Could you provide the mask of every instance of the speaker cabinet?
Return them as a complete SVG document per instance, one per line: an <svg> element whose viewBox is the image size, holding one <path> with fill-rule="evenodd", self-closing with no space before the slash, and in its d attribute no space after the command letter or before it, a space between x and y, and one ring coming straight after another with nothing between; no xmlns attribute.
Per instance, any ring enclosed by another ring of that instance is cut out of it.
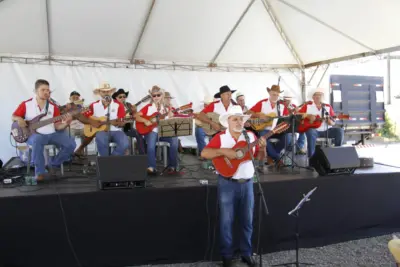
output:
<svg viewBox="0 0 400 267"><path fill-rule="evenodd" d="M316 169L319 175L324 176L330 175L353 174L356 169L360 166L360 160L356 151L355 147L326 147L316 146L315 153L310 159L310 166Z"/></svg>
<svg viewBox="0 0 400 267"><path fill-rule="evenodd" d="M139 187L146 187L147 169L147 155L135 155L133 156L111 156L97 157L97 166L98 188L101 189L132 188Z"/></svg>

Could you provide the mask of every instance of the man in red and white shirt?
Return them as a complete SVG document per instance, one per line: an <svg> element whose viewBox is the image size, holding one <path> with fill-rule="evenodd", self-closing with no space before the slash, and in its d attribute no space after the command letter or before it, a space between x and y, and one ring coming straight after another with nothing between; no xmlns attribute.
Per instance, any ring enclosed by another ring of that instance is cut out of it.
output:
<svg viewBox="0 0 400 267"><path fill-rule="evenodd" d="M310 157L314 154L315 150L316 140L319 137L325 137L328 133L328 138L333 138L335 146L341 146L343 142L344 138L344 130L341 128L334 128L331 126L335 125L335 121L333 118L335 115L333 108L328 104L323 103L322 100L324 96L324 91L321 89L316 89L312 95L313 103L305 105L299 110L299 113L304 113L311 123L313 123L317 117L324 118L320 127L316 129L311 128L306 132L308 156Z"/></svg>
<svg viewBox="0 0 400 267"><path fill-rule="evenodd" d="M158 140L166 142L170 144L168 155L168 162L167 171L170 175L176 173L178 162L177 153L178 155L178 148L179 142L177 137L162 137L158 138L158 127L155 127L152 131L144 135L147 144L147 148L148 166L147 173L150 175L157 175L156 164L156 144ZM150 117L158 113L160 115L167 115L166 118L172 118L174 115L171 108L165 106L164 101L165 94L164 90L157 86L153 86L149 92L152 98L151 103L145 106L140 110L136 119L138 128L139 122L147 126L150 126L154 124L154 122L145 118L144 116Z"/></svg>
<svg viewBox="0 0 400 267"><path fill-rule="evenodd" d="M109 111L109 118L110 122L109 131L103 131L97 132L96 137L96 143L98 151L101 156L109 156L109 143L112 142L116 143L116 147L113 151L111 155L124 155L128 152L129 142L127 137L121 128L126 124L122 121L125 117L125 110L124 106L119 101L113 100L111 96L115 92L116 88L111 88L110 84L104 82L100 87L94 90L94 94L99 95L102 99L97 101L90 104L89 108L90 110L86 112L85 116L90 117L97 117L95 118L107 117Z"/></svg>
<svg viewBox="0 0 400 267"><path fill-rule="evenodd" d="M30 136L27 142L32 148L32 157L35 167L35 174L37 181L42 181L46 173L45 166L45 160L43 152L44 146L49 144L56 145L60 150L60 151L49 164L52 165L52 169L59 168L64 161L69 160L76 146L75 141L66 134L64 130L72 122L72 116L67 114L64 118L64 120L51 123L37 129L35 133ZM39 115L44 114L46 115L40 121L60 116L60 111L58 107L50 101L50 95L49 82L42 79L40 79L35 82L35 96L27 101L22 102L14 112L12 116L12 120L18 122L20 127L26 127L27 125L26 121L30 121Z"/></svg>
<svg viewBox="0 0 400 267"><path fill-rule="evenodd" d="M234 218L239 218L240 224L240 245L242 260L250 266L255 266L254 258L252 260L252 244L251 240L253 227L252 228L254 203L253 182L253 178L255 170L252 160L241 162L236 173L231 177L218 176L218 195L220 210L220 229L221 233L220 238L221 255L223 259L223 266L228 267L232 266L232 260L234 252L232 233ZM216 134L202 152L201 156L207 159L211 159L222 156L231 159L236 159L238 156L235 150L231 149L239 142L246 141L245 135L243 134L244 124L250 115L243 115L241 106L235 106L224 114L220 116L220 124L228 129ZM256 147L251 152L260 159L265 158L265 141L262 137ZM257 138L251 131L247 131L249 142L254 142ZM258 146L262 147L260 150Z"/></svg>
<svg viewBox="0 0 400 267"><path fill-rule="evenodd" d="M250 109L247 113L252 115L253 118L258 118L262 119L271 118L267 115L274 113L274 116L284 116L288 115L288 110L284 105L282 101L278 101L280 93L284 91L280 91L280 87L278 85L274 85L270 88L266 88L269 94L269 99L264 99L260 101ZM267 152L269 164L270 162L279 160L280 156L280 152L284 149L285 143L285 139L284 135L279 135L273 138L279 138L279 142L274 146L271 142L267 140ZM278 119L274 119L272 125L265 128L264 130L260 132L260 135L264 135L273 129L276 125Z"/></svg>

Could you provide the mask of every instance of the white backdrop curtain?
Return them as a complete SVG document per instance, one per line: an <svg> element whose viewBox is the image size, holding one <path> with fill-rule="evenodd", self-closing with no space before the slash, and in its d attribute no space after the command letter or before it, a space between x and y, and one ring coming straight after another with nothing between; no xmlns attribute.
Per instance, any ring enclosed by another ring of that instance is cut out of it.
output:
<svg viewBox="0 0 400 267"><path fill-rule="evenodd" d="M0 106L3 115L0 120L2 126L0 130L0 159L4 162L16 155L16 151L10 142L10 136L11 114L21 102L33 96L34 82L39 78L49 80L52 92L52 97L61 104L65 104L68 100L70 91L77 90L85 100L86 105L97 99L91 92L102 82L106 81L117 88L123 88L130 92L128 101L134 103L138 101L146 95L148 90L154 85L158 85L171 93L175 98L172 103L176 106L183 105L193 101L194 108L198 107L206 94L212 95L218 91L219 87L226 84L232 89L245 93L249 108L258 101L268 97L266 87L277 83L279 74L281 78L281 84L282 89L291 91L298 99L302 96L298 79L290 72L283 71L278 74L272 71L267 73L231 72L205 72L149 70L79 67L67 66L33 65L2 63L0 67L0 78L2 85L3 100Z"/></svg>

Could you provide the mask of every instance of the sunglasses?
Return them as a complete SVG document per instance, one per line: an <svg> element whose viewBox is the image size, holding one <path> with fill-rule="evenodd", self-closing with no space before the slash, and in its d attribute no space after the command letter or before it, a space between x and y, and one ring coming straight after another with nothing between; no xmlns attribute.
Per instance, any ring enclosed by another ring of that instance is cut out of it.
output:
<svg viewBox="0 0 400 267"><path fill-rule="evenodd" d="M151 96L154 98L157 97L161 97L161 94L156 94Z"/></svg>
<svg viewBox="0 0 400 267"><path fill-rule="evenodd" d="M118 96L118 99L127 98L127 96Z"/></svg>

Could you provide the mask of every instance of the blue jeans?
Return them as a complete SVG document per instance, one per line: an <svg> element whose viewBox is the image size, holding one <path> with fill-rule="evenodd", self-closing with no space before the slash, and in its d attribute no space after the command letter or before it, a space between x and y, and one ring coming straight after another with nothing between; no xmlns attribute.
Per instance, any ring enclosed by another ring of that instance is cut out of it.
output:
<svg viewBox="0 0 400 267"><path fill-rule="evenodd" d="M206 145L206 140L205 142L206 135L203 128L199 127L196 126L195 131L196 143L197 141L199 155L201 155L202 150L203 150Z"/></svg>
<svg viewBox="0 0 400 267"><path fill-rule="evenodd" d="M148 166L149 167L156 169L156 144L158 140L158 134L158 133L152 131L148 134L144 136L145 139L147 144L147 148ZM178 144L179 142L177 137L161 137L158 141L167 142L170 144L168 155L168 167L175 168L177 168L177 162Z"/></svg>
<svg viewBox="0 0 400 267"><path fill-rule="evenodd" d="M232 233L234 218L239 218L240 228L240 251L242 256L252 256L252 243L251 241L253 229L253 216L254 202L253 183L252 179L245 183L232 182L219 175L218 180L218 196L220 216L220 246L221 256L227 259L231 259L234 253Z"/></svg>
<svg viewBox="0 0 400 267"><path fill-rule="evenodd" d="M299 133L299 136L296 142L297 148L299 149L303 149L305 144L305 137L306 139L305 133ZM286 141L288 146L291 145L292 139L292 135L291 133L287 133L286 136ZM290 151L291 151L291 149L287 149Z"/></svg>
<svg viewBox="0 0 400 267"><path fill-rule="evenodd" d="M279 135L276 137L280 140L279 141L276 145L273 145L267 138L267 148L266 146L267 155L274 159L274 160L278 160L280 157L280 153L285 146L285 135ZM271 131L269 130L265 130L261 131L259 136L262 136Z"/></svg>
<svg viewBox="0 0 400 267"><path fill-rule="evenodd" d="M314 153L315 152L316 140L318 137L326 137L326 131L318 131L315 129L310 129L306 132L307 142L308 157L311 157ZM328 138L333 138L334 140L334 145L337 147L342 145L343 144L344 136L344 132L343 128L329 128L328 131Z"/></svg>
<svg viewBox="0 0 400 267"><path fill-rule="evenodd" d="M66 161L69 160L75 149L76 145L75 140L67 135L64 131L56 131L55 133L49 134L34 134L30 136L27 142L28 145L32 146L32 159L34 163L35 167L35 175L45 174L45 160L43 151L45 145L54 145L60 150L58 154L53 158L49 164L54 167L60 167L61 164Z"/></svg>
<svg viewBox="0 0 400 267"><path fill-rule="evenodd" d="M139 134L136 130L137 129L130 129L124 133L127 135L127 136L136 138L138 149L140 155L144 155L145 153L145 146L143 136Z"/></svg>
<svg viewBox="0 0 400 267"><path fill-rule="evenodd" d="M111 155L124 155L129 146L129 142L127 137L123 131L110 131L110 142L114 142L117 146L116 147L113 151ZM109 154L109 142L108 138L109 136L109 132L103 131L96 133L96 143L98 151L101 157L102 156L108 156Z"/></svg>

